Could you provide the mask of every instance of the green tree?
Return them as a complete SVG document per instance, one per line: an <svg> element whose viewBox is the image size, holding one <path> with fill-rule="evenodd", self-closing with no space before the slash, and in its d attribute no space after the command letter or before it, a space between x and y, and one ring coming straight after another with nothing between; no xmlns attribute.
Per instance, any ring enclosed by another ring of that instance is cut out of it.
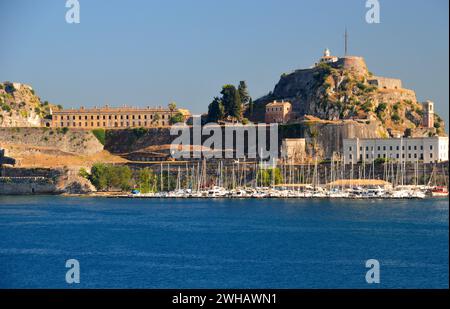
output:
<svg viewBox="0 0 450 309"><path fill-rule="evenodd" d="M240 81L238 88L238 90L242 105L243 104L247 104L250 102L251 98L248 91L247 85L245 81Z"/></svg>
<svg viewBox="0 0 450 309"><path fill-rule="evenodd" d="M129 167L125 166L116 166L99 163L92 166L91 170L90 181L99 191L115 189L119 189L123 191L128 191L131 187L131 183L132 173Z"/></svg>
<svg viewBox="0 0 450 309"><path fill-rule="evenodd" d="M218 122L218 121L223 119L225 115L224 108L224 107L221 101L218 97L215 97L213 101L209 104L208 109L208 116L207 118L208 122Z"/></svg>
<svg viewBox="0 0 450 309"><path fill-rule="evenodd" d="M183 123L184 121L184 117L182 113L179 112L174 115L172 115L169 121L170 124L172 125L178 123Z"/></svg>
<svg viewBox="0 0 450 309"><path fill-rule="evenodd" d="M155 114L153 118L153 121L151 121L155 124L157 124L158 123L160 119L160 115L159 114Z"/></svg>
<svg viewBox="0 0 450 309"><path fill-rule="evenodd" d="M249 116L253 115L254 109L254 103L252 99L252 98L249 99L248 108L248 115L251 115Z"/></svg>
<svg viewBox="0 0 450 309"><path fill-rule="evenodd" d="M101 163L97 163L92 166L90 179L91 183L95 186L97 190L101 191L106 189L108 183L107 180L108 176L107 175L107 167L106 165Z"/></svg>
<svg viewBox="0 0 450 309"><path fill-rule="evenodd" d="M261 185L266 187L275 184L280 184L282 181L282 177L281 170L278 168L269 168L265 169L260 169L258 172L258 181Z"/></svg>
<svg viewBox="0 0 450 309"><path fill-rule="evenodd" d="M151 169L147 168L143 169L141 169L139 173L138 183L140 191L140 192L144 193L155 192L157 187L158 179L157 177Z"/></svg>
<svg viewBox="0 0 450 309"><path fill-rule="evenodd" d="M226 117L227 116L229 116L235 119L240 120L242 117L242 106L241 99L237 90L235 86L231 85L224 85L223 88L221 92L222 96L222 103L224 107Z"/></svg>

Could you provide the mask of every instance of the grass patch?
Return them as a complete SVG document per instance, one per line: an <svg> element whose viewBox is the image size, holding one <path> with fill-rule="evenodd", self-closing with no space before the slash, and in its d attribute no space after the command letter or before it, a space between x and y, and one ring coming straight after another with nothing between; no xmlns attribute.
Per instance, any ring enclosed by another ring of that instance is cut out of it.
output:
<svg viewBox="0 0 450 309"><path fill-rule="evenodd" d="M102 145L105 145L106 140L106 136L105 129L95 129L91 131L93 134Z"/></svg>

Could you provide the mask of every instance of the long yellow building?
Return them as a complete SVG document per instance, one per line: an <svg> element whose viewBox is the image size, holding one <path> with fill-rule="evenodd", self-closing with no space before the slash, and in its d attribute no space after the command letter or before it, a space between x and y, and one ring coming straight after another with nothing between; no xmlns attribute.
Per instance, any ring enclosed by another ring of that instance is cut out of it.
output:
<svg viewBox="0 0 450 309"><path fill-rule="evenodd" d="M119 128L150 127L169 126L171 117L179 113L183 114L184 121L191 116L189 111L185 109L172 109L160 107L154 108L119 107L117 108L106 106L101 108L86 108L82 107L78 109L67 109L52 112L51 127L60 128L64 127L71 128L87 129L104 128Z"/></svg>

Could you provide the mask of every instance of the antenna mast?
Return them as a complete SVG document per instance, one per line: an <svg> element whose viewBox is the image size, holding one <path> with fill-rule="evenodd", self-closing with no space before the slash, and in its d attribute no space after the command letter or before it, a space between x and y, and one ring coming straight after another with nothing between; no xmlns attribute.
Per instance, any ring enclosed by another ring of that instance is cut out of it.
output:
<svg viewBox="0 0 450 309"><path fill-rule="evenodd" d="M348 35L347 28L345 28L345 56L347 56L348 52Z"/></svg>

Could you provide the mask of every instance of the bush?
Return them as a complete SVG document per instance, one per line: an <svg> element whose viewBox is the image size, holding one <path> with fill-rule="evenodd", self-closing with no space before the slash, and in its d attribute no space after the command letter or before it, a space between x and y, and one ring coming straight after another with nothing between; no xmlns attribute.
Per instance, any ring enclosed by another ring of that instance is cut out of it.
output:
<svg viewBox="0 0 450 309"><path fill-rule="evenodd" d="M372 111L373 105L371 104L373 103L369 101L365 103L361 106L361 107L363 111L367 113L371 111Z"/></svg>
<svg viewBox="0 0 450 309"><path fill-rule="evenodd" d="M85 168L80 168L78 175L81 177L86 178L84 179L89 179L90 175Z"/></svg>
<svg viewBox="0 0 450 309"><path fill-rule="evenodd" d="M5 103L4 102L1 106L2 110L8 112L10 112L11 111L11 107L9 105Z"/></svg>
<svg viewBox="0 0 450 309"><path fill-rule="evenodd" d="M401 118L400 117L398 114L399 113L394 113L391 117L392 121L396 122L400 121Z"/></svg>

